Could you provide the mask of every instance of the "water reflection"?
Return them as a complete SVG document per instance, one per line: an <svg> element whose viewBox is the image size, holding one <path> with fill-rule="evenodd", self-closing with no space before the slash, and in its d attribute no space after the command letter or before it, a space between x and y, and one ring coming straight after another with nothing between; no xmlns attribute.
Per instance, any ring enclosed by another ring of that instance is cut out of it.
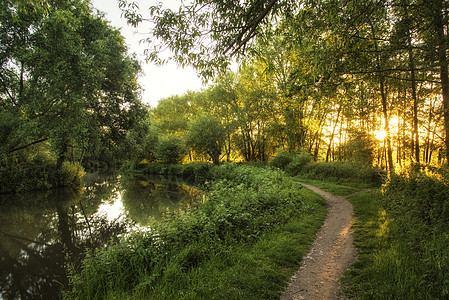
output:
<svg viewBox="0 0 449 300"><path fill-rule="evenodd" d="M192 204L198 196L198 191L186 185L167 180L162 184L159 178L152 178L151 180L130 181L124 180L123 185L122 202L130 217L142 226L146 226L153 220L161 219L165 213L179 209L180 206L186 206Z"/></svg>
<svg viewBox="0 0 449 300"><path fill-rule="evenodd" d="M192 188L172 182L167 184L157 183L146 180L139 181L120 179L115 176L103 177L90 175L86 179L86 188L78 190L63 189L16 195L0 195L0 298L9 299L58 299L60 287L68 285L66 270L69 264L77 268L86 250L98 247L105 247L117 241L137 225L144 226L151 220L160 218L166 210L176 210L182 203L191 203L198 193Z"/></svg>

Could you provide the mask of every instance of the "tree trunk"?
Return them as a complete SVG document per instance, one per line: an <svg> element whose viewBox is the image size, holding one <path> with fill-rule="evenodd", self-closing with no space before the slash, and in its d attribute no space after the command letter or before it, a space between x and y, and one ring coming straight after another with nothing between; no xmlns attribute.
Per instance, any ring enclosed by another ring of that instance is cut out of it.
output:
<svg viewBox="0 0 449 300"><path fill-rule="evenodd" d="M327 151L326 158L326 162L328 162L330 154L331 154L333 143L333 141L335 133L336 127L338 123L339 118L342 106L340 104L337 112L337 116L334 124L332 133L330 139L330 140Z"/></svg>
<svg viewBox="0 0 449 300"><path fill-rule="evenodd" d="M414 138L413 142L414 146L414 155L417 163L421 162L419 158L420 154L419 135L418 126L418 101L416 91L415 65L414 60L411 41L411 34L409 29L407 38L408 40L408 46L409 64L411 80L411 85L413 104L413 134Z"/></svg>
<svg viewBox="0 0 449 300"><path fill-rule="evenodd" d="M435 13L433 23L436 35L437 43L438 58L440 70L440 77L442 89L443 107L444 124L445 134L446 158L447 162L449 162L449 81L448 64L446 54L447 50L446 41L444 30L443 13L442 14L443 6L443 0L437 0L434 11Z"/></svg>
<svg viewBox="0 0 449 300"><path fill-rule="evenodd" d="M379 85L381 97L382 112L384 120L385 126L384 124L384 129L386 133L387 157L387 164L389 172L390 173L394 172L394 166L392 156L391 138L389 126L388 110L387 101L387 97L384 84L385 79L381 69L381 64L379 51L373 24L371 24L371 29L373 37L376 54L376 63L377 73L379 80Z"/></svg>

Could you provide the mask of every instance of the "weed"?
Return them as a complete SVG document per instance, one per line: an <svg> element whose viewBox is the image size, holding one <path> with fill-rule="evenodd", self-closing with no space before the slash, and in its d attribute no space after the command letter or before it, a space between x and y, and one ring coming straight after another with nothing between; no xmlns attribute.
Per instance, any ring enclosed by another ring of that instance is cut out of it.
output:
<svg viewBox="0 0 449 300"><path fill-rule="evenodd" d="M308 247L325 216L324 201L284 176L282 171L228 164L208 170L215 180L206 185L206 201L185 211L172 214L166 221L154 224L151 232L139 233L106 251L99 251L84 260L81 272L73 272L71 277L72 291L65 293L66 298L105 299L113 295L120 295L124 298L193 299L199 298L210 299L246 299L277 298L298 266L300 259Z"/></svg>

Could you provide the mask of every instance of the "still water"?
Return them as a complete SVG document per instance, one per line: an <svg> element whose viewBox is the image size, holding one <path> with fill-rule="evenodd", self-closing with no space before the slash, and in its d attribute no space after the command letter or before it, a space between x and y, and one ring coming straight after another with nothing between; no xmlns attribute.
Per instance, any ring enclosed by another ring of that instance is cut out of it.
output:
<svg viewBox="0 0 449 300"><path fill-rule="evenodd" d="M57 189L41 192L26 193L14 195L0 195L0 299L59 299L61 287L68 286L67 269L68 265L77 268L86 250L98 247L106 247L132 231L141 228L148 228L150 223L161 219L166 212L180 209L198 199L198 191L178 181L158 178L139 180L128 180L115 175L101 176L97 174L88 174L85 178L84 188L79 190L67 189Z"/></svg>

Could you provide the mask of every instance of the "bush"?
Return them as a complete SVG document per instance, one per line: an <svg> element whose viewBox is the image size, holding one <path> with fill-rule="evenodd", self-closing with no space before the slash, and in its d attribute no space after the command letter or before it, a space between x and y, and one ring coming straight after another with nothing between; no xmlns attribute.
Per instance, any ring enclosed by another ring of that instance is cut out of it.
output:
<svg viewBox="0 0 449 300"><path fill-rule="evenodd" d="M270 159L269 164L272 167L278 168L282 170L284 170L286 166L292 162L293 158L293 154L285 150L280 150L275 156Z"/></svg>
<svg viewBox="0 0 449 300"><path fill-rule="evenodd" d="M183 166L182 175L182 177L189 181L199 184L201 184L209 180L212 180L212 174L211 172L213 165L207 162L192 162L188 164Z"/></svg>
<svg viewBox="0 0 449 300"><path fill-rule="evenodd" d="M185 278L191 275L192 269L201 266L212 258L218 259L224 252L237 245L254 243L267 233L294 218L316 211L323 204L304 199L298 185L284 177L281 171L226 164L213 169L214 181L208 185L205 201L185 211L174 213L164 222L153 225L151 232L134 235L127 241L120 245L88 257L83 263L82 272L71 276L72 292L65 295L69 298L85 299L90 298L104 299L112 295L120 295L132 291L144 294L149 298L161 290L173 292L179 287L185 288ZM196 164L184 169L189 175L204 171L210 167L204 164ZM167 295L160 298L172 298Z"/></svg>
<svg viewBox="0 0 449 300"><path fill-rule="evenodd" d="M399 175L393 175L383 189L385 200L382 205L396 217L406 217L417 222L422 226L428 226L436 231L445 230L449 224L449 177L446 169L436 169L432 168L415 166L414 169L406 171Z"/></svg>
<svg viewBox="0 0 449 300"><path fill-rule="evenodd" d="M68 162L64 162L59 170L57 170L57 177L54 183L54 185L60 187L77 186L81 185L81 180L85 173L83 169L80 164L75 164Z"/></svg>
<svg viewBox="0 0 449 300"><path fill-rule="evenodd" d="M173 164L179 163L182 159L186 153L186 149L184 144L182 140L177 136L167 136L160 139L159 140L156 146L155 152L157 160L164 163Z"/></svg>
<svg viewBox="0 0 449 300"><path fill-rule="evenodd" d="M81 183L81 179L84 175L84 172L81 166L65 162L60 169L57 168L55 160L45 155L37 155L29 160L24 161L20 163L7 159L3 160L0 166L0 193L13 193L34 190L43 190L56 187L79 186Z"/></svg>
<svg viewBox="0 0 449 300"><path fill-rule="evenodd" d="M313 160L313 156L307 152L302 152L294 155L292 161L285 167L285 171L291 176L295 176L301 172L307 164L311 163Z"/></svg>
<svg viewBox="0 0 449 300"><path fill-rule="evenodd" d="M368 165L360 163L342 162L330 162L326 163L311 163L304 166L299 174L301 177L310 179L323 180L327 180L339 182L350 182L361 183L379 186L383 183L386 177L386 173L379 169L374 168Z"/></svg>

